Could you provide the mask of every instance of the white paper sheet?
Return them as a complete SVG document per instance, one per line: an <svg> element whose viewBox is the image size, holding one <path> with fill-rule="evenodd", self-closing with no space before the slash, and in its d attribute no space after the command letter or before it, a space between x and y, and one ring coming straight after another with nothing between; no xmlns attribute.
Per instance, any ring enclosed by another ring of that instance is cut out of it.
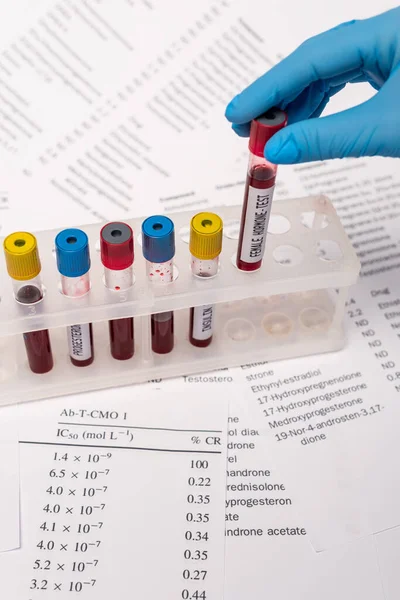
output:
<svg viewBox="0 0 400 600"><path fill-rule="evenodd" d="M11 420L4 414L0 415L0 525L0 553L18 548L20 544L19 483L18 431L15 422Z"/></svg>
<svg viewBox="0 0 400 600"><path fill-rule="evenodd" d="M264 430L270 441L269 451L279 471L284 473L293 490L293 495L314 547L319 551L374 532L394 526L399 520L400 489L398 435L392 424L400 419L395 395L391 393L390 386L380 374L379 367L357 358L357 339L350 349L337 356L321 358L312 365L310 361L292 361L290 373L282 363L269 369L274 373L246 384L247 390L264 388L262 392L253 394L254 405L264 419Z"/></svg>
<svg viewBox="0 0 400 600"><path fill-rule="evenodd" d="M315 552L306 533L304 520L299 513L294 491L283 475L283 471L275 468L267 442L262 433L262 422L246 400L247 396L239 384L240 373L235 370L224 371L196 378L188 377L178 381L165 381L157 385L162 394L185 390L188 398L194 389L202 389L205 396L211 395L216 401L223 395L229 397L230 411L228 434L227 492L226 503L226 555L225 598L229 600L240 600L247 598L269 596L284 600L293 598L317 600L323 598L329 600L360 598L364 600L383 600L382 587L373 539L369 537L320 553ZM247 368L243 372L253 372Z"/></svg>
<svg viewBox="0 0 400 600"><path fill-rule="evenodd" d="M144 426L147 419L152 423L173 421L174 428L180 428L183 422L198 429L219 428L227 396L230 402L226 498L225 505L225 599L232 600L268 595L285 600L294 596L303 599L351 600L358 594L365 600L383 600L379 570L372 537L318 555L311 547L290 488L271 464L265 439L259 435L258 425L229 373L224 371L214 375L221 381L199 384L181 380L117 390L112 393L104 392L19 406L21 436L22 550L0 556L0 568L3 590L9 600L23 600L45 594L30 586L44 585L58 597L95 597L99 600L132 592L148 574L142 563L149 550L152 554L147 566L152 572L147 584L151 588L155 567L160 582L165 585L164 572L169 566L171 579L177 576L176 543L166 535L172 526L182 531L175 518L181 506L178 501L182 470L176 463L176 454L168 458L168 466L160 462L160 457L112 447L126 445L111 439L94 439L87 434L111 436L111 432L120 431L125 439L126 423ZM68 544L68 549L42 550L41 541ZM84 430L86 440L68 439L63 442L72 446L56 446L63 435L82 435ZM83 592L68 587L96 578L95 586L84 585ZM224 527L223 512L211 527L219 533ZM101 528L77 533L76 528L102 524ZM99 548L80 546L76 554L74 544L98 543ZM83 496L85 488L96 488L95 496ZM173 434L175 442L185 436L187 432ZM59 487L68 489L66 497L56 492ZM204 434L190 431L190 438ZM1 412L15 414L15 409L6 409ZM101 443L112 448L93 448ZM62 514L63 507L74 512ZM140 471L144 460L147 472ZM122 428L112 426L122 421ZM62 583L61 591L53 589ZM251 486L250 491L239 486ZM172 487L172 480L180 484Z"/></svg>
<svg viewBox="0 0 400 600"><path fill-rule="evenodd" d="M130 593L143 599L160 597L221 598L223 591L224 531L227 403L203 399L196 391L189 399L178 393L167 398L156 391L125 389L111 393L105 392L21 407L19 414L21 458L21 501L22 549L0 563L9 565L2 581L3 595L10 600L44 596L66 598L95 598L99 600ZM5 413L18 414L15 409Z"/></svg>
<svg viewBox="0 0 400 600"><path fill-rule="evenodd" d="M345 2L339 2L316 14L313 20L305 18L308 9L304 3L298 9L304 14L283 27L287 12L276 2L270 6L257 2L210 0L198 10L176 0L178 18L159 37L152 34L153 21L147 35L143 34L143 48L134 61L119 53L120 45L106 47L107 60L103 61L99 76L105 78L108 87L102 100L94 101L92 109L82 108L80 99L75 110L76 95L69 87L55 102L51 93L43 93L47 88L37 77L37 70L25 61L22 70L13 70L10 79L21 97L27 97L30 113L15 116L11 133L17 140L4 133L2 155L10 157L27 179L19 181L12 194L15 210L23 211L22 207L31 203L32 185L41 197L51 197L45 221L32 222L31 227L47 227L47 222L59 223L61 215L68 211L71 222L85 222L103 218L120 218L158 208L158 198L166 210L178 209L180 204L166 192L172 176L177 195L185 181L192 206L201 199L192 194L198 192L198 182L212 179L223 186L229 170L234 168L235 180L243 181L243 167L237 163L238 155L246 155L243 141L233 136L223 116L225 105L234 94L270 67L305 36L348 18L348 8ZM74 47L82 59L89 52L84 31L70 29L78 18L76 12L63 35L73 37ZM39 120L39 129L29 138L18 128L26 118ZM121 0L113 10L112 23L124 27L125 9ZM358 1L352 8L356 17L369 16L372 8ZM164 3L158 3L153 11L156 23L162 23ZM62 8L68 15L76 4L71 0ZM352 97L358 99L361 86L353 86ZM25 39L27 33L24 25L18 39ZM57 83L51 82L50 90L57 89ZM30 96L36 91L38 98L34 101ZM96 10L106 10L103 2ZM95 42L104 45L97 35ZM315 5L308 8L315 13Z"/></svg>
<svg viewBox="0 0 400 600"><path fill-rule="evenodd" d="M374 540L381 576L385 600L395 600L399 597L400 581L400 575L398 565L398 558L400 554L400 528L393 528L374 536Z"/></svg>

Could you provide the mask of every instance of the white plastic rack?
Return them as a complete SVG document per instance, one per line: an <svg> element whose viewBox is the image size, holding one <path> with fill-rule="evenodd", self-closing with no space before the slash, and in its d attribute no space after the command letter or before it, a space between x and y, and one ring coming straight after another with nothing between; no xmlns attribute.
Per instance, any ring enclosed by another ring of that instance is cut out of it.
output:
<svg viewBox="0 0 400 600"><path fill-rule="evenodd" d="M11 281L8 277L3 255L0 264L0 404L8 404L164 378L191 374L263 360L276 360L337 350L345 344L343 321L348 288L357 281L360 264L329 199L322 195L274 202L268 231L267 246L262 268L254 273L241 272L234 266L241 208L237 206L212 208L224 222L224 237L218 276L210 279L195 278L191 273L188 237L190 219L199 210L172 214L176 233L175 275L172 284L156 287L147 280L140 244L141 218L127 220L135 232L135 283L128 291L116 292L106 289L103 280L103 269L98 252L101 223L81 227L89 237L92 263L90 293L79 299L67 298L60 293L59 279L54 256L54 239L59 230L36 232L42 267L41 277L45 288L44 299L33 306L18 304L14 299ZM49 328L55 366L48 374L38 375L30 372L21 333ZM74 367L69 360L66 332L66 325L93 322L95 360L91 366L80 368ZM135 355L126 362L112 359L109 349L108 319L135 317ZM190 307L217 303L213 342L206 348L196 348L188 340ZM171 353L159 356L151 351L150 315L171 310L175 312L175 346Z"/></svg>

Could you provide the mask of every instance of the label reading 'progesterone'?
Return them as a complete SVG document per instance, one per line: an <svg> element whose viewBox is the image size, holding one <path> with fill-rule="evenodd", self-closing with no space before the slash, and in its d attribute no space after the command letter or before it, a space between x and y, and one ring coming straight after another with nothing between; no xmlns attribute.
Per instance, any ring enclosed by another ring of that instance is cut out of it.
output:
<svg viewBox="0 0 400 600"><path fill-rule="evenodd" d="M194 339L203 341L208 339L212 336L213 332L213 323L214 309L213 305L202 305L204 306L195 307L193 315L193 326L192 335Z"/></svg>
<svg viewBox="0 0 400 600"><path fill-rule="evenodd" d="M262 259L264 254L267 235L267 229L270 216L273 194L275 186L265 189L258 189L250 186L248 190L248 197L246 211L246 218L242 241L240 258L243 262L252 263L258 262Z"/></svg>
<svg viewBox="0 0 400 600"><path fill-rule="evenodd" d="M89 324L84 324L80 325L73 325L68 327L68 338L69 352L71 357L76 360L81 361L87 360L91 358L92 354L90 335L90 328Z"/></svg>

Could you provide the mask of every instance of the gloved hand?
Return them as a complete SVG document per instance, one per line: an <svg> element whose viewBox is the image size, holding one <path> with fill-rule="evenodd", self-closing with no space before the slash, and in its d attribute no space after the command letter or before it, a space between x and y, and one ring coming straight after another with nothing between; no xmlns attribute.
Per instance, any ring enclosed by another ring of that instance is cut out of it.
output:
<svg viewBox="0 0 400 600"><path fill-rule="evenodd" d="M288 114L288 126L273 136L264 149L266 158L276 164L289 164L336 158L380 155L400 158L400 8L396 8L373 18L345 23L306 41L290 55L257 80L231 101L226 110L226 118L233 123L232 127L240 136L249 136L249 121L274 106L284 109ZM364 103L334 115L318 118L333 95L343 89L347 83L369 82L378 92L370 99Z"/></svg>

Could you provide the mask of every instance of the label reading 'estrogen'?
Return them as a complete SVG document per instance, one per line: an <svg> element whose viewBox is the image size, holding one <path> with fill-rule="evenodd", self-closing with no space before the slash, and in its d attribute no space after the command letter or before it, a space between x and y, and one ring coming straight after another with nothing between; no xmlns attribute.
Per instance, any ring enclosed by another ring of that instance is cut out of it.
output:
<svg viewBox="0 0 400 600"><path fill-rule="evenodd" d="M246 218L242 242L240 258L243 262L251 263L255 263L261 260L264 254L267 235L267 229L270 216L273 194L275 186L265 189L258 189L250 186L248 190L248 197L246 211Z"/></svg>
<svg viewBox="0 0 400 600"><path fill-rule="evenodd" d="M68 338L69 352L71 357L76 360L81 361L87 360L91 358L92 354L90 335L90 324L83 324L81 325L73 325L68 327Z"/></svg>
<svg viewBox="0 0 400 600"><path fill-rule="evenodd" d="M201 341L209 339L213 333L213 319L214 309L213 305L202 305L204 306L195 307L193 315L193 328L192 335L195 340L199 340Z"/></svg>

